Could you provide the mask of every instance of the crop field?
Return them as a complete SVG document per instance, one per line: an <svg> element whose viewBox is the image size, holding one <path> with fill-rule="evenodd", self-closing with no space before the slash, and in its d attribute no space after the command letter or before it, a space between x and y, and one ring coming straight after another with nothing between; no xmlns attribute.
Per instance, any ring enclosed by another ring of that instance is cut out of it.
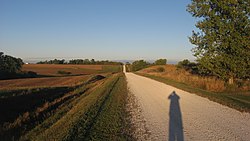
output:
<svg viewBox="0 0 250 141"><path fill-rule="evenodd" d="M35 72L40 75L49 75L47 76L61 75L57 73L59 72L57 71L62 71L69 72L73 75L77 75L82 74L80 75L87 74L91 74L96 73L101 70L102 70L102 65L69 65L51 64L24 64L22 70L25 71L31 71Z"/></svg>
<svg viewBox="0 0 250 141"><path fill-rule="evenodd" d="M38 76L38 78L28 78L16 79L4 80L0 80L0 90L7 90L20 89L27 88L46 87L65 87L78 85L82 83L82 81L83 81L89 77L88 75L97 74L107 75L109 73L113 73L120 72L122 71L121 66L117 65L65 65L43 64L29 64L23 66L23 71L31 71L35 72L39 75L43 75L42 76ZM56 73L59 71L63 71L72 73L69 75L64 75Z"/></svg>
<svg viewBox="0 0 250 141"><path fill-rule="evenodd" d="M0 136L1 140L78 140L89 139L93 140L102 139L126 140L131 138L127 130L125 105L127 93L126 83L124 74L120 73L122 70L121 66L115 66L107 65L103 66L99 65L26 65L23 70L36 72L42 75L55 75L52 77L28 78L5 80L0 80ZM56 71L65 69L61 66L65 66L66 70L72 72L73 76L56 76Z"/></svg>
<svg viewBox="0 0 250 141"><path fill-rule="evenodd" d="M5 90L20 89L25 88L42 87L62 87L78 85L89 77L88 75L82 75L80 76L74 76L56 77L36 78L15 79L9 80L1 80L0 83L0 90Z"/></svg>
<svg viewBox="0 0 250 141"><path fill-rule="evenodd" d="M78 65L52 64L26 64L24 65L23 66L22 71L30 71L35 72L39 75L44 76L60 76L63 74L58 73L59 71L68 72L71 74L69 75L86 75L99 73L115 71L116 72L121 70L121 66L119 65Z"/></svg>

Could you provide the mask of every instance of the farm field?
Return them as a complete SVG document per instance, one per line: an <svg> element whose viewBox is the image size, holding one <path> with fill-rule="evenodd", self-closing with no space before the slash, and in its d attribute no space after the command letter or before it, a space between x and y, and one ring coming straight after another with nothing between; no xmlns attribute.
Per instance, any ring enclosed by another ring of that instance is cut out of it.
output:
<svg viewBox="0 0 250 141"><path fill-rule="evenodd" d="M0 90L4 90L23 89L27 88L46 87L59 87L72 86L79 85L83 81L89 77L88 75L97 74L107 75L111 73L121 72L122 70L121 66L117 65L64 65L44 64L29 64L23 66L23 71L30 71L34 72L38 74L37 78L24 78L16 79L4 80L0 80ZM58 71L62 71L69 72L72 74L58 74Z"/></svg>
<svg viewBox="0 0 250 141"><path fill-rule="evenodd" d="M118 65L82 65L56 64L26 64L22 66L22 71L31 71L35 72L39 75L46 76L60 76L62 75L57 72L60 71L70 72L70 75L85 75L94 74L98 73L109 72L109 70L116 71L122 68Z"/></svg>
<svg viewBox="0 0 250 141"><path fill-rule="evenodd" d="M15 79L9 80L0 80L0 90L5 90L20 89L27 88L44 87L60 87L73 86L78 85L89 77L88 75L83 75L79 76L71 76L57 77L53 77L35 78Z"/></svg>
<svg viewBox="0 0 250 141"><path fill-rule="evenodd" d="M82 134L92 138L98 138L81 129L79 133L75 134L76 126L80 129L84 128L88 128L92 131L101 130L108 132L104 126L97 129L94 125L103 122L110 125L111 121L116 120L111 125L110 129L117 131L116 136L112 135L112 138L127 138L128 135L123 134L119 134L122 130L126 129L126 124L123 124L125 120L126 114L124 106L127 92L125 79L123 74L121 73L122 69L121 66L104 65L106 66L98 65L27 65L23 68L27 71L33 71L42 75L50 75L50 77L13 79L9 80L0 80L0 115L5 115L0 117L0 138L3 140L49 140L52 138L61 140L65 139L70 140L74 134L74 138L82 138ZM56 72L59 70L63 70L63 66L66 66L66 70L72 72L73 75L57 76ZM108 120L100 118L106 112L113 112L106 109L108 108L114 110L112 116ZM78 123L85 122L81 120L87 120L81 127ZM53 133L59 133L55 136L49 136ZM103 135L110 139L111 135ZM87 117L81 117L85 114L90 115ZM77 67L77 71L72 71ZM66 121L65 119L70 119Z"/></svg>

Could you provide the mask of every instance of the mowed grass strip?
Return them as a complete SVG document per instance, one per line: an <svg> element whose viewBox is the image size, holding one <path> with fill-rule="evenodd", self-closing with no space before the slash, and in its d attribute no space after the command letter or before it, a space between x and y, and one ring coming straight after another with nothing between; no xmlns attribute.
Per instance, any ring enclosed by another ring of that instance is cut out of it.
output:
<svg viewBox="0 0 250 141"><path fill-rule="evenodd" d="M200 96L205 97L213 101L227 106L235 109L242 112L250 112L250 96L249 94L235 93L216 92L207 91L205 90L193 87L184 83L182 83L169 79L158 76L142 73L136 73L136 74L153 79L164 83L170 85L188 92L196 94Z"/></svg>
<svg viewBox="0 0 250 141"><path fill-rule="evenodd" d="M78 137L82 135L82 133L87 132L87 130L92 123L97 114L100 107L105 100L108 93L119 77L117 76L119 75L114 75L104 81L99 82L99 84L93 88L93 91L89 91L89 93L83 96L80 96L79 101L73 106L71 110L66 113L63 117L48 128L43 132L42 132L34 137L35 136L32 136L33 140L73 140Z"/></svg>
<svg viewBox="0 0 250 141"><path fill-rule="evenodd" d="M100 73L109 73L107 72L115 73L122 72L122 65L103 65L102 67L102 71L101 69Z"/></svg>
<svg viewBox="0 0 250 141"><path fill-rule="evenodd" d="M131 136L128 134L127 129L129 128L128 123L126 120L127 115L126 112L125 105L127 97L127 86L126 82L125 77L124 75L121 75L111 90L106 99L105 103L100 107L99 112L95 119L94 120L91 127L88 129L84 136L78 136L80 137L75 139L78 140L115 140L119 141L126 140L132 140Z"/></svg>

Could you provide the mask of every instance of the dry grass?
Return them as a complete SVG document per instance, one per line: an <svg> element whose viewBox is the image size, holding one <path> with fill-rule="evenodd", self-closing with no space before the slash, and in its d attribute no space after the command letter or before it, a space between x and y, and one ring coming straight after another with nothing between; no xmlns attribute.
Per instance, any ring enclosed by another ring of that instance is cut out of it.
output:
<svg viewBox="0 0 250 141"><path fill-rule="evenodd" d="M24 88L49 87L61 87L74 86L79 84L87 78L90 77L87 75L94 74L98 74L103 73L101 74L105 75L109 73L122 71L120 70L121 66L117 65L69 65L41 64L26 64L22 67L23 71L32 71L37 73L40 75L49 75L54 77L27 78L18 79L4 80L0 80L0 90L8 90ZM71 72L71 75L63 75L58 74L58 70L59 71Z"/></svg>
<svg viewBox="0 0 250 141"><path fill-rule="evenodd" d="M74 75L81 74L91 74L96 73L101 70L103 65L69 65L61 64L63 65L57 64L26 64L22 66L22 71L31 71L35 72L40 75L59 75L58 72L59 71L72 72L70 73Z"/></svg>
<svg viewBox="0 0 250 141"><path fill-rule="evenodd" d="M174 80L178 82L184 83L192 86L195 87L207 90L216 92L220 92L225 90L225 85L224 81L218 79L214 77L203 77L191 74L191 73L182 69L176 69L178 68L174 65L166 65L162 66L155 66L144 69L139 72L141 73L145 73L157 76L159 76ZM163 72L158 72L156 69L160 67L164 67L165 71Z"/></svg>
<svg viewBox="0 0 250 141"><path fill-rule="evenodd" d="M80 84L80 83L90 77L86 75L81 75L83 76L74 76L56 77L38 78L30 78L20 79L4 80L0 80L0 90L4 90L15 89L31 87L57 87L68 86L72 86Z"/></svg>

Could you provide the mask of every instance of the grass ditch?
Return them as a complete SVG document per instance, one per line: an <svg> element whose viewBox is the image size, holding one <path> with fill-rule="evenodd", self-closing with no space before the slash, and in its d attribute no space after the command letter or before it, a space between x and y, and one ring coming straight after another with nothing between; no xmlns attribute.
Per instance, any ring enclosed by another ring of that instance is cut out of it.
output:
<svg viewBox="0 0 250 141"><path fill-rule="evenodd" d="M232 108L242 112L250 112L250 96L249 94L235 93L215 92L207 91L205 90L193 87L184 83L179 82L169 79L158 76L146 74L144 73L136 73L136 74L153 79L164 83L170 85L188 92L193 93L206 98L210 99L210 100Z"/></svg>

